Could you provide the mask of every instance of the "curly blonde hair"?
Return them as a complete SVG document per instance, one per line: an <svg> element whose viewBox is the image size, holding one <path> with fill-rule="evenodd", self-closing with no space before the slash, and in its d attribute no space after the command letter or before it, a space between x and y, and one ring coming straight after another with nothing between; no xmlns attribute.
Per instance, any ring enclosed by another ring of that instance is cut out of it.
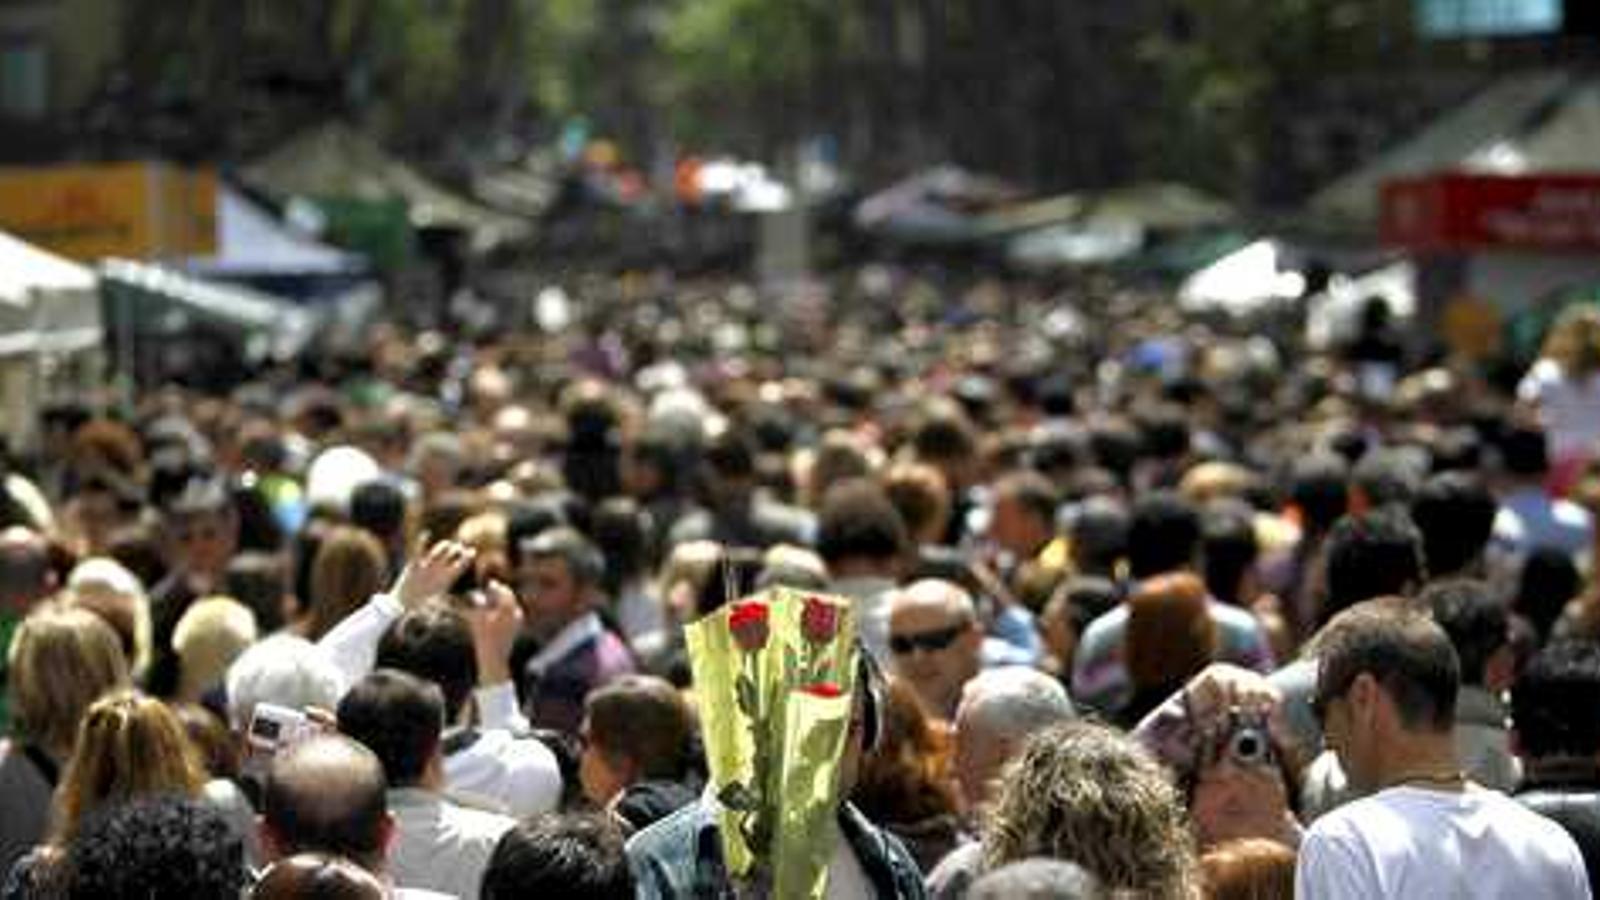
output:
<svg viewBox="0 0 1600 900"><path fill-rule="evenodd" d="M1108 888L1155 900L1193 900L1200 896L1200 880L1195 848L1181 795L1164 770L1138 743L1107 726L1081 721L1054 726L1034 735L1003 773L1001 794L990 813L983 839L984 864L990 869L1032 857L1051 857L1076 862L1100 879Z"/></svg>

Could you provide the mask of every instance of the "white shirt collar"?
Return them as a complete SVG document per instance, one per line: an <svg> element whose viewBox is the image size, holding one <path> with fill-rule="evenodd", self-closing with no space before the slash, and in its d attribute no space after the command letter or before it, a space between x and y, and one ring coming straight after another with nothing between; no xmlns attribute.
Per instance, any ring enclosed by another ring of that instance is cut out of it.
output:
<svg viewBox="0 0 1600 900"><path fill-rule="evenodd" d="M545 671L561 659L586 642L600 636L604 629L598 614L592 611L565 625L527 664L527 669L537 675L543 675Z"/></svg>

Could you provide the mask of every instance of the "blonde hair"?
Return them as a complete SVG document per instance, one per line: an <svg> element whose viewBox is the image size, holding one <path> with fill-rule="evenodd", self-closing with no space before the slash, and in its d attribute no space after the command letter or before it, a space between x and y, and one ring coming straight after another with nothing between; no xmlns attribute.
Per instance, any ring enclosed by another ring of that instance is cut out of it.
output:
<svg viewBox="0 0 1600 900"><path fill-rule="evenodd" d="M474 549L477 553L473 566L481 583L492 578L510 582L508 519L504 511L492 510L469 516L456 529L456 540Z"/></svg>
<svg viewBox="0 0 1600 900"><path fill-rule="evenodd" d="M203 691L221 682L230 664L257 640L258 632L255 616L250 609L232 598L219 596L202 599L192 604L179 620L173 632L172 648L180 659L181 670L178 696L185 700L197 700Z"/></svg>
<svg viewBox="0 0 1600 900"><path fill-rule="evenodd" d="M1192 900L1199 896L1199 879L1192 833L1187 822L1182 796L1160 765L1135 741L1106 726L1085 722L1072 722L1051 727L1030 738L1019 755L1004 770L1000 795L991 811L983 839L984 864L990 869L1031 857L1049 857L1076 862L1100 879L1107 887L1154 900Z"/></svg>
<svg viewBox="0 0 1600 900"><path fill-rule="evenodd" d="M362 529L351 526L336 526L324 537L313 560L309 591L310 609L307 637L316 640L383 588L387 572L387 555L376 537Z"/></svg>
<svg viewBox="0 0 1600 900"><path fill-rule="evenodd" d="M162 702L126 689L99 699L85 713L71 759L66 766L56 798L56 814L52 842L59 846L71 840L84 816L107 803L166 793L197 796L204 784L204 768L178 717Z"/></svg>
<svg viewBox="0 0 1600 900"><path fill-rule="evenodd" d="M1243 498L1258 484L1258 479L1249 469L1234 463L1218 461L1207 461L1196 464L1186 471L1179 483L1179 492L1184 498L1197 505L1203 505L1213 500L1224 498Z"/></svg>
<svg viewBox="0 0 1600 900"><path fill-rule="evenodd" d="M473 547L481 554L496 553L503 556L509 552L508 541L508 520L506 514L496 509L471 515L456 528L456 540Z"/></svg>
<svg viewBox="0 0 1600 900"><path fill-rule="evenodd" d="M1585 304L1570 307L1563 311L1547 333L1541 349L1541 356L1552 360L1560 365L1563 375L1570 378L1587 376L1600 368L1600 307Z"/></svg>
<svg viewBox="0 0 1600 900"><path fill-rule="evenodd" d="M1294 850L1275 841L1261 837L1228 841L1205 853L1201 861L1208 897L1212 900L1279 900L1293 897L1296 865L1296 854Z"/></svg>
<svg viewBox="0 0 1600 900"><path fill-rule="evenodd" d="M127 663L114 629L91 611L49 603L28 616L16 630L7 658L14 725L18 735L63 755L72 747L84 711L103 693L129 684Z"/></svg>

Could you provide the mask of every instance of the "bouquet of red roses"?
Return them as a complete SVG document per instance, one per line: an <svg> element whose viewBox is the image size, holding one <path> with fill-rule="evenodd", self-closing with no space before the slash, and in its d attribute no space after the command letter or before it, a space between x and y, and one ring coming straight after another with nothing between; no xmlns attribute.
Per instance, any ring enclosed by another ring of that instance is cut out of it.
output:
<svg viewBox="0 0 1600 900"><path fill-rule="evenodd" d="M826 870L836 836L839 764L850 727L856 675L855 615L848 599L778 588L731 603L685 628L713 790L720 806L719 823L727 870L746 893L784 897L821 897L826 885Z"/></svg>

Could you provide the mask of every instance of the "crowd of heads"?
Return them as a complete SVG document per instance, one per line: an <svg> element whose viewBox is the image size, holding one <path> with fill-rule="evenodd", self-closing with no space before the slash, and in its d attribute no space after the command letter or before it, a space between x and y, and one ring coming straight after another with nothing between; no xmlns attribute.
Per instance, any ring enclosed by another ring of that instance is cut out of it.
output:
<svg viewBox="0 0 1600 900"><path fill-rule="evenodd" d="M11 828L0 827L0 861L26 886L87 896L134 895L152 883L204 896L376 896L429 872L464 872L481 896L623 897L648 870L625 842L703 805L707 773L682 626L769 585L832 593L852 602L871 676L860 755L845 766L843 794L946 897L1290 897L1302 828L1460 734L1467 704L1506 704L1495 750L1507 791L1556 760L1596 762L1600 738L1600 595L1591 579L1600 467L1549 390L1587 391L1600 341L1563 323L1528 376L1425 344L1375 362L1372 333L1313 349L1283 314L1249 321L1182 315L1153 292L886 269L780 299L720 279L585 280L585 320L569 330L446 335L388 325L295 370L271 371L221 397L167 385L116 412L76 405L51 410L40 453L7 468L0 526L0 645L5 647L0 790L26 782ZM461 818L459 845L418 831L420 797ZM1372 365L1389 365L1392 390L1370 390Z"/></svg>

